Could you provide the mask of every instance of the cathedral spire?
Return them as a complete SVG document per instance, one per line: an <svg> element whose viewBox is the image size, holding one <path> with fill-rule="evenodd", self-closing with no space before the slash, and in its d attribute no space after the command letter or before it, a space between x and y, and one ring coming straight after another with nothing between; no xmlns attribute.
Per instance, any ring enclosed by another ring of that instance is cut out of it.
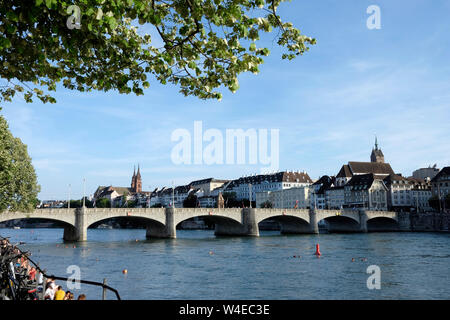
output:
<svg viewBox="0 0 450 320"><path fill-rule="evenodd" d="M139 193L142 192L142 180L140 172L140 166L138 163L138 170L135 179L135 192Z"/></svg>
<svg viewBox="0 0 450 320"><path fill-rule="evenodd" d="M132 175L131 185L131 189L133 189L133 191L136 187L136 170L134 165L133 177Z"/></svg>
<svg viewBox="0 0 450 320"><path fill-rule="evenodd" d="M378 148L378 143L376 135L375 137L375 146L372 150L371 157L371 162L382 163L384 163L384 156L382 150Z"/></svg>

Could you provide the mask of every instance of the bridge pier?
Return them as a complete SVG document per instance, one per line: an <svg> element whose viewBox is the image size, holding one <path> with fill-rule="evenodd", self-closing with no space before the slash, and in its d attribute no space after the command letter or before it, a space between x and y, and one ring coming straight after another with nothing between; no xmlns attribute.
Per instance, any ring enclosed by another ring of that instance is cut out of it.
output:
<svg viewBox="0 0 450 320"><path fill-rule="evenodd" d="M361 210L362 211L359 211L360 228L360 232L365 233L369 232L368 231L367 222L368 218L367 214L365 210Z"/></svg>
<svg viewBox="0 0 450 320"><path fill-rule="evenodd" d="M64 229L63 240L71 242L78 241L79 237L78 231L75 227L71 226L65 226Z"/></svg>
<svg viewBox="0 0 450 320"><path fill-rule="evenodd" d="M174 216L175 210L174 208L165 208L165 226L159 225L148 225L146 231L146 239L153 238L163 238L176 239L176 228L174 220Z"/></svg>
<svg viewBox="0 0 450 320"><path fill-rule="evenodd" d="M224 236L250 236L259 237L259 229L258 225L256 221L256 209L252 208L243 208L241 215L242 224L235 223L231 222L227 222L216 224L215 231L215 235Z"/></svg>
<svg viewBox="0 0 450 320"><path fill-rule="evenodd" d="M75 210L75 227L69 226L64 227L64 235L63 237L64 241L87 241L87 216L86 218L87 210L86 206Z"/></svg>
<svg viewBox="0 0 450 320"><path fill-rule="evenodd" d="M398 212L397 214L397 218L399 229L399 231L411 231L412 229L411 218L411 214L407 212Z"/></svg>
<svg viewBox="0 0 450 320"><path fill-rule="evenodd" d="M315 234L319 234L319 230L317 218L317 213L315 209L310 209L309 211L310 229L310 233Z"/></svg>

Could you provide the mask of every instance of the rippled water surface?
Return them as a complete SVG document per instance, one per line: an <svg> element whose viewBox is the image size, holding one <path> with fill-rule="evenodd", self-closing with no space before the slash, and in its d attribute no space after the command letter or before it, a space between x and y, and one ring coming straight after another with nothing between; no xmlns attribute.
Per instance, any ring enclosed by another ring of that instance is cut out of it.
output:
<svg viewBox="0 0 450 320"><path fill-rule="evenodd" d="M12 242L25 241L21 248L32 252L32 258L51 274L69 276L66 272L68 265L79 265L83 279L101 282L105 277L109 285L117 289L123 299L442 299L450 299L450 233L379 233L357 234L281 235L277 232L261 232L260 238L232 237L215 237L213 231L197 231L177 230L177 239L145 240L145 230L112 230L88 229L88 242L71 244L62 241L63 229L0 229L0 236L10 236ZM369 276L366 271L369 265L378 265L381 270L381 290L368 290L366 283ZM89 299L101 299L101 289L83 284L80 290L75 290L75 295L85 293ZM322 256L318 258L314 256L316 242L320 244ZM108 298L113 298L112 293L108 293ZM127 275L121 272L127 268Z"/></svg>

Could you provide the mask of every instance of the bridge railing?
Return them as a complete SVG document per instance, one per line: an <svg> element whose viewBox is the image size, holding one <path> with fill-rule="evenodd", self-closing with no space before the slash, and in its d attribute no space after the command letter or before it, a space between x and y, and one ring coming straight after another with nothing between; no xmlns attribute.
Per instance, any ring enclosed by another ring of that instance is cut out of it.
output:
<svg viewBox="0 0 450 320"><path fill-rule="evenodd" d="M277 214L279 213L292 214L305 214L309 213L309 209L300 208L296 209L292 208L257 208L255 209L257 213L265 213L269 214L273 213Z"/></svg>
<svg viewBox="0 0 450 320"><path fill-rule="evenodd" d="M136 213L160 213L165 211L165 208L89 208L85 210L87 214L94 213L121 213L125 212Z"/></svg>

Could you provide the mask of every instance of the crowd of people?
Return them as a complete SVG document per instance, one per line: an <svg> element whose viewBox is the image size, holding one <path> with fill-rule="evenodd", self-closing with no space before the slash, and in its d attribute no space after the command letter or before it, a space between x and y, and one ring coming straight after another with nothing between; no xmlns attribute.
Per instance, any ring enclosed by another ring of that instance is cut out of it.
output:
<svg viewBox="0 0 450 320"><path fill-rule="evenodd" d="M21 250L14 245L10 243L9 239L5 238L0 238L0 260L2 263L2 273L0 276L3 277L5 272L12 272L11 276L17 281L21 278L21 287L26 286L27 292L27 298L36 300L43 297L44 300L74 300L74 294L70 291L64 291L62 286L56 284L54 279L50 278L46 279L44 286L44 276L42 272L38 272L37 268L31 264L27 256L30 254L21 252ZM15 295L11 296L3 286L8 283L9 279L8 279L0 284L0 299L5 299L18 298ZM76 300L86 300L86 296L84 294L80 294ZM40 287L44 292L43 296L38 294ZM11 266L13 270L10 270Z"/></svg>
<svg viewBox="0 0 450 320"><path fill-rule="evenodd" d="M46 282L44 296L45 301L46 300L74 300L74 294L70 291L64 291L62 286L58 285L56 285L55 280L51 278L50 278L46 280ZM77 299L78 300L86 300L86 298L85 294L80 294Z"/></svg>

